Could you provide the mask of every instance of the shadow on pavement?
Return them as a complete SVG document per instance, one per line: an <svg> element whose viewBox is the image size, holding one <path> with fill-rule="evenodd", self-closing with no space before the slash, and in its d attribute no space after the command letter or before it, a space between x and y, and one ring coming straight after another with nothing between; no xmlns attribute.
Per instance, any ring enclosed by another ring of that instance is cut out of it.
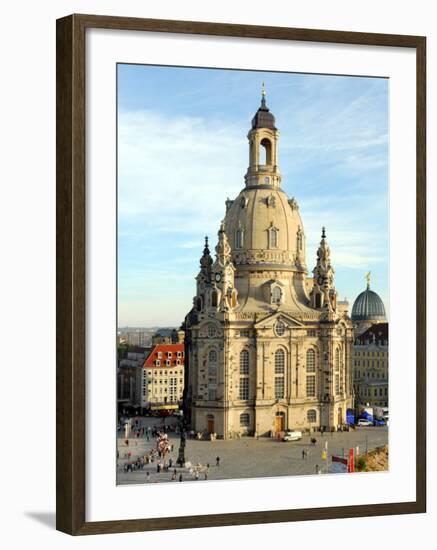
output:
<svg viewBox="0 0 437 550"><path fill-rule="evenodd" d="M55 529L56 525L56 516L55 512L40 512L26 511L25 514L28 517L48 527Z"/></svg>

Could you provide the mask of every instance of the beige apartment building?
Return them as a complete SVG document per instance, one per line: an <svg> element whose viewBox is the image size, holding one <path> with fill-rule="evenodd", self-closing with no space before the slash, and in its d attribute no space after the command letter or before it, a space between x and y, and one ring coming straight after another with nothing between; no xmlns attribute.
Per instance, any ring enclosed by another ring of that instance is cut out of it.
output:
<svg viewBox="0 0 437 550"><path fill-rule="evenodd" d="M355 339L353 364L354 372L354 384L356 405L368 405L372 407L388 407L389 391L388 393L389 376L388 323L378 323L373 325Z"/></svg>

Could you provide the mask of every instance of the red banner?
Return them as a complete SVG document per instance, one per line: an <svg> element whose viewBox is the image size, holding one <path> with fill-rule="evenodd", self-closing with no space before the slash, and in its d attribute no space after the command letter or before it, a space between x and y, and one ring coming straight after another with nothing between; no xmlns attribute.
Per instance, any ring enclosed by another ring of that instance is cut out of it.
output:
<svg viewBox="0 0 437 550"><path fill-rule="evenodd" d="M348 471L349 473L353 473L355 470L354 451L354 449L350 447L349 452L348 467Z"/></svg>

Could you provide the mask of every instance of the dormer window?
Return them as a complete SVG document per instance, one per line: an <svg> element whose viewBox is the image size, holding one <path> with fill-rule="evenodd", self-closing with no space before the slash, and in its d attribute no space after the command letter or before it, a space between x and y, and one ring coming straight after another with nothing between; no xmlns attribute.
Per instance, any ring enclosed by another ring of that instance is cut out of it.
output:
<svg viewBox="0 0 437 550"><path fill-rule="evenodd" d="M158 358L156 361L156 366L160 366L161 362Z"/></svg>
<svg viewBox="0 0 437 550"><path fill-rule="evenodd" d="M270 227L268 229L268 247L271 248L277 248L278 246L278 236L279 230L273 226L273 222Z"/></svg>
<svg viewBox="0 0 437 550"><path fill-rule="evenodd" d="M243 248L244 242L244 232L243 228L239 227L236 231L235 238L235 244L236 248Z"/></svg>
<svg viewBox="0 0 437 550"><path fill-rule="evenodd" d="M173 352L169 351L167 353L168 358L171 358L172 357L172 353Z"/></svg>
<svg viewBox="0 0 437 550"><path fill-rule="evenodd" d="M162 356L162 352L158 352L157 356L159 357L157 358L161 358Z"/></svg>
<svg viewBox="0 0 437 550"><path fill-rule="evenodd" d="M273 304L280 304L282 299L282 291L280 287L278 286L276 286L272 288L271 300Z"/></svg>

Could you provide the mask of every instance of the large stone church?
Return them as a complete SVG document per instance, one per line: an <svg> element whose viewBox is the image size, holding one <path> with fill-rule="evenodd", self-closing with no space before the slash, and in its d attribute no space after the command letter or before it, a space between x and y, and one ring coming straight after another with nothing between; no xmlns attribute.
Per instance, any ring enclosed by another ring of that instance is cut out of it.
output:
<svg viewBox="0 0 437 550"><path fill-rule="evenodd" d="M282 190L278 158L279 131L276 127L275 118L266 105L264 88L261 103L254 117L248 134L249 146L249 165L245 178L245 186L234 200L227 199L225 217L220 226L214 260L206 237L193 305L184 322L187 370L185 404L191 430L213 433L225 439L246 435L273 436L287 429L336 429L346 422L346 411L353 406L352 354L353 326L337 296L329 247L323 227L312 277L308 276L305 248L305 233L297 201Z"/></svg>

